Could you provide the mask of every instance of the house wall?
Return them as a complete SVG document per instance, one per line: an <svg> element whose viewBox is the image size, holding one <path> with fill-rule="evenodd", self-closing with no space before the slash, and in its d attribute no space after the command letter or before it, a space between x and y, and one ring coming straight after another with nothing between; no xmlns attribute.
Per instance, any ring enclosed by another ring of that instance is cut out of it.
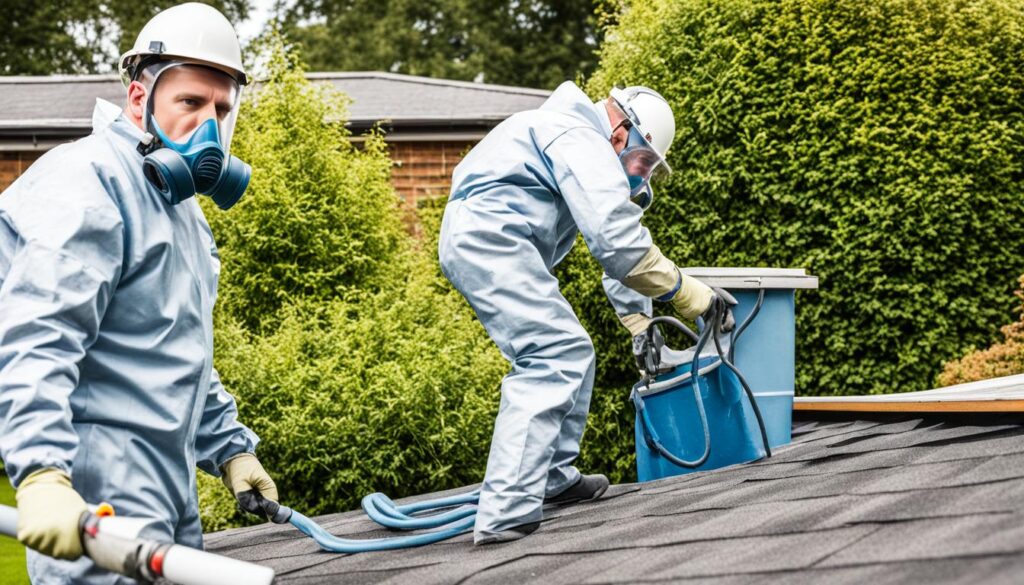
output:
<svg viewBox="0 0 1024 585"><path fill-rule="evenodd" d="M394 161L392 172L392 182L408 208L415 209L421 198L448 197L453 170L468 150L474 145L476 141L445 141L443 142L394 142L389 144L391 156Z"/></svg>
<svg viewBox="0 0 1024 585"><path fill-rule="evenodd" d="M0 152L0 191L4 190L20 176L35 160L44 153L37 151L28 151L26 152Z"/></svg>
<svg viewBox="0 0 1024 585"><path fill-rule="evenodd" d="M408 209L414 209L421 199L435 197L447 197L449 189L452 172L463 156L476 141L461 141L407 142L394 142L389 144L391 156L394 162L392 173L392 181L396 190L403 200ZM0 152L0 191L4 190L40 156L43 152L35 151L16 152Z"/></svg>

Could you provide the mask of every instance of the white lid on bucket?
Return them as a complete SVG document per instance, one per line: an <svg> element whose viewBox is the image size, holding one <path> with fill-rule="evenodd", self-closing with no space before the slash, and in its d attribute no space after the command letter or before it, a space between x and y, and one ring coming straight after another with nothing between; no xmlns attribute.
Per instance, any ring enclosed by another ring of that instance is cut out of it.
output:
<svg viewBox="0 0 1024 585"><path fill-rule="evenodd" d="M695 278L708 285L728 289L818 289L818 277L807 274L805 269L798 268L728 267L694 267L681 269L683 273Z"/></svg>

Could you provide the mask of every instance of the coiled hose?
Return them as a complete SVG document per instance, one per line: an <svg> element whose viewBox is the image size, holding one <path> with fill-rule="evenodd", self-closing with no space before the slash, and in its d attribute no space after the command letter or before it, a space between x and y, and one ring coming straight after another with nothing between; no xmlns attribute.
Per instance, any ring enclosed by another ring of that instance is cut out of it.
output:
<svg viewBox="0 0 1024 585"><path fill-rule="evenodd" d="M373 493L363 498L362 507L369 518L385 528L404 531L426 529L434 529L429 532L377 539L346 539L331 534L311 519L285 506L275 507L273 502L267 502L269 517L276 523L289 523L312 539L325 551L348 554L416 547L446 540L472 530L479 499L479 490L463 494L398 506L383 493Z"/></svg>

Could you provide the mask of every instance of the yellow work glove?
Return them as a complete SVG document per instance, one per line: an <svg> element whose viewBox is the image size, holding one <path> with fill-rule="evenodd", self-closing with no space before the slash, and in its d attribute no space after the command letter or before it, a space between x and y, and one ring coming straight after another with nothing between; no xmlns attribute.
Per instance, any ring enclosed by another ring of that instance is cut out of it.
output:
<svg viewBox="0 0 1024 585"><path fill-rule="evenodd" d="M624 285L646 296L671 303L678 313L686 319L693 319L705 313L711 304L714 293L711 288L692 277L682 274L673 262L667 259L654 244L653 244L646 254L622 280ZM669 294L673 295L669 298L663 298Z"/></svg>
<svg viewBox="0 0 1024 585"><path fill-rule="evenodd" d="M645 333L650 322L651 318L642 313L628 315L619 317L621 322L627 329L633 337L641 336Z"/></svg>
<svg viewBox="0 0 1024 585"><path fill-rule="evenodd" d="M678 313L685 318L692 320L704 314L710 306L715 293L711 288L690 276L680 273L681 283L678 291L669 301Z"/></svg>
<svg viewBox="0 0 1024 585"><path fill-rule="evenodd" d="M24 479L17 489L16 498L18 511L17 538L24 545L45 555L59 559L74 560L82 556L83 551L80 533L80 522L82 515L88 511L87 505L81 496L73 489L70 478L65 472L54 468L45 468L34 472Z"/></svg>
<svg viewBox="0 0 1024 585"><path fill-rule="evenodd" d="M223 474L222 481L236 498L243 510L264 518L273 518L279 507L277 503L279 498L277 486L253 453L243 453L232 458L223 464L222 469Z"/></svg>

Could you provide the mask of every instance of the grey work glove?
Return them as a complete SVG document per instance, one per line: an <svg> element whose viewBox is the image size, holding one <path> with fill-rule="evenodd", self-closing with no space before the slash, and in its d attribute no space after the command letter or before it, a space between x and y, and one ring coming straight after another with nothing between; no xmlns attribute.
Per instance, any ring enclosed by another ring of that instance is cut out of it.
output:
<svg viewBox="0 0 1024 585"><path fill-rule="evenodd" d="M731 332L735 327L735 319L733 313L733 309L737 304L736 299L727 291L718 287L713 287L714 295L708 307L701 316L706 326L717 326L715 330L716 335ZM713 315L718 315L717 324L711 323Z"/></svg>

